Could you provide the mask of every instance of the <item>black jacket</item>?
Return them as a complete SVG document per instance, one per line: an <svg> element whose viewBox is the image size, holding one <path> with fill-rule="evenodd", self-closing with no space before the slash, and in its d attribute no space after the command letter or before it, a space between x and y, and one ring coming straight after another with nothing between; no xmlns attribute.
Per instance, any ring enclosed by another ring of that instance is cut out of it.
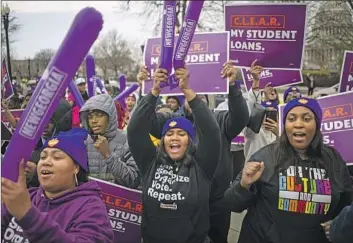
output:
<svg viewBox="0 0 353 243"><path fill-rule="evenodd" d="M348 243L352 242L353 236L353 204L350 206L348 206L343 209L339 215L339 216L334 219L330 227L330 233L331 241L334 243Z"/></svg>
<svg viewBox="0 0 353 243"><path fill-rule="evenodd" d="M215 174L211 189L210 202L211 203L217 199L222 198L225 191L229 187L233 177L233 158L230 150L231 142L243 129L247 125L249 118L249 114L246 102L242 95L242 94L237 85L229 86L228 104L229 108L228 112L224 110L213 112L221 131L221 158ZM156 113L151 129L151 133L155 138L160 138L163 125L167 120L174 116L177 116L181 114Z"/></svg>
<svg viewBox="0 0 353 243"><path fill-rule="evenodd" d="M246 190L240 186L241 175L239 175L233 185L225 193L224 198L216 205L219 207L226 207L236 212L241 212L248 209L247 215L245 217L242 226L238 243L299 243L329 243L320 224L330 220L337 216L341 210L352 202L353 193L353 189L346 165L338 153L326 145L323 151L324 156L330 163L332 174L325 178L326 171L320 168L314 163L298 159L301 162L296 165L291 166L283 172L275 172L275 163L277 155L276 151L276 144L271 144L263 148L253 155L250 161L263 161L265 165L265 169L260 179L251 186L250 190Z"/></svg>
<svg viewBox="0 0 353 243"><path fill-rule="evenodd" d="M52 117L51 120L54 124L54 132L53 136L57 135L59 132L63 131L67 131L71 129L72 121L72 117L71 106L69 102L64 99L61 99L57 107L55 112ZM38 164L40 157L40 155L41 149L43 145L42 139L41 137L37 144L35 150L33 151L31 156L30 161L35 163ZM32 178L27 178L27 186L30 187L37 187L39 186L38 175L37 176L36 172Z"/></svg>
<svg viewBox="0 0 353 243"><path fill-rule="evenodd" d="M143 177L143 208L142 235L145 243L203 243L207 237L209 226L209 202L210 188L213 176L219 162L221 148L220 141L221 137L218 125L211 112L205 103L198 98L196 98L189 102L192 109L195 122L202 132L199 138L199 142L197 151L190 155L192 160L190 166L184 165L182 162L172 161L167 157L165 162L159 157L155 147L150 138L149 133L153 117L155 114L156 97L149 93L137 104L136 109L131 118L127 131L130 150L135 161Z"/></svg>

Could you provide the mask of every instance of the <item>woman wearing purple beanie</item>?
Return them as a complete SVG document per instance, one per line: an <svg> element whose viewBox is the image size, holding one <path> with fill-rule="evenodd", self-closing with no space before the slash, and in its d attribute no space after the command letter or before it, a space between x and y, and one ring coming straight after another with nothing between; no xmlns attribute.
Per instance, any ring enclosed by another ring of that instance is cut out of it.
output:
<svg viewBox="0 0 353 243"><path fill-rule="evenodd" d="M105 206L100 197L100 189L96 182L87 180L88 167L87 150L84 142L88 132L84 129L77 128L66 132L62 132L46 142L42 149L37 169L40 187L27 190L23 161L19 167L19 177L16 183L2 177L2 210L1 235L2 243L18 242L29 243L113 243L113 234Z"/></svg>
<svg viewBox="0 0 353 243"><path fill-rule="evenodd" d="M278 140L255 153L245 165L242 172L232 186L226 192L223 199L219 202L218 207L226 207L236 212L248 210L243 222L238 243L298 243L328 243L330 238L329 231L331 220L335 218L344 207L351 204L353 195L353 188L345 162L334 148L324 145L321 132L322 111L317 101L309 98L298 98L288 102L283 111L283 121L284 131Z"/></svg>

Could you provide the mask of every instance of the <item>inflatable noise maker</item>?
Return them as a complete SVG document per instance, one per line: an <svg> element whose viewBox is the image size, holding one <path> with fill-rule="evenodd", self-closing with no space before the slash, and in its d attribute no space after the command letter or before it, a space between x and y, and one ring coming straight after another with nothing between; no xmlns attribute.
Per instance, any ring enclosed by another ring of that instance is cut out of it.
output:
<svg viewBox="0 0 353 243"><path fill-rule="evenodd" d="M73 96L75 100L76 105L80 108L84 105L85 102L80 92L77 87L77 86L74 81L74 80L71 82L69 82L69 90L70 92Z"/></svg>
<svg viewBox="0 0 353 243"><path fill-rule="evenodd" d="M123 74L119 76L119 80L120 90L121 92L125 90L126 88L126 76Z"/></svg>
<svg viewBox="0 0 353 243"><path fill-rule="evenodd" d="M106 94L107 92L104 87L103 83L102 82L99 78L95 78L96 82L96 83L102 94Z"/></svg>
<svg viewBox="0 0 353 243"><path fill-rule="evenodd" d="M167 70L169 75L168 79L168 83L161 82L161 89L169 85L171 90L177 87L179 83L174 74L171 74L172 68L176 69L183 68L185 64L184 60L187 54L196 29L199 18L204 2L204 0L199 0L197 1L189 1L185 17L184 18L173 56L174 42L175 21L176 17L175 11L176 1L164 1L163 18L161 43L161 47L160 62L159 67Z"/></svg>
<svg viewBox="0 0 353 243"><path fill-rule="evenodd" d="M91 55L87 55L86 60L86 72L87 82L88 92L88 96L91 97L95 95L96 86L96 82L95 63L94 57Z"/></svg>
<svg viewBox="0 0 353 243"><path fill-rule="evenodd" d="M137 90L139 86L137 85L139 84L135 84L131 85L128 89L126 89L122 92L116 97L114 98L114 102L119 102L121 104L125 104L124 101L129 95Z"/></svg>
<svg viewBox="0 0 353 243"><path fill-rule="evenodd" d="M65 91L85 57L101 31L103 24L102 14L93 8L84 8L76 15L70 28L57 52L48 65L41 78L39 83L22 115L20 120L9 144L2 163L2 176L11 180L17 183L18 177L18 168L21 160L28 161L33 150L56 108Z"/></svg>

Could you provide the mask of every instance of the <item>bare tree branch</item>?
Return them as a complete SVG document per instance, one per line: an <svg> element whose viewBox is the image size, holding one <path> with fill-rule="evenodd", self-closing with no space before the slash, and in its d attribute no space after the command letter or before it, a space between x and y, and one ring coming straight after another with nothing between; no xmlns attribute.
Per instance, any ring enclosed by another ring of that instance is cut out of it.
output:
<svg viewBox="0 0 353 243"><path fill-rule="evenodd" d="M134 69L135 61L132 55L131 47L121 34L116 31L118 30L112 30L100 39L94 49L94 55L96 58L96 62L97 66L101 68L104 76L104 80L107 80L109 71L112 71L114 77L116 77L119 73L123 73Z"/></svg>
<svg viewBox="0 0 353 243"><path fill-rule="evenodd" d="M55 50L51 49L43 49L41 50L35 54L34 59L39 65L39 69L44 70L47 66L55 54Z"/></svg>

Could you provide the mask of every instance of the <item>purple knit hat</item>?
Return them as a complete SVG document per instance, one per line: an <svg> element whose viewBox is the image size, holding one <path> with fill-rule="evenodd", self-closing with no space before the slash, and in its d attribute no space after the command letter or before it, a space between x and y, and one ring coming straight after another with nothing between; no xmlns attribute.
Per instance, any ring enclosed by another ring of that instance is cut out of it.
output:
<svg viewBox="0 0 353 243"><path fill-rule="evenodd" d="M163 126L162 133L162 137L163 135L164 137L168 130L175 128L178 128L183 130L186 131L193 141L195 137L195 130L192 123L187 119L184 117L180 116L180 117L173 118L166 121Z"/></svg>
<svg viewBox="0 0 353 243"><path fill-rule="evenodd" d="M61 150L70 156L84 171L88 172L88 160L87 149L85 143L88 133L86 129L80 128L74 128L65 132L61 132L56 136L47 141L42 148L42 150L47 147L52 148L56 148Z"/></svg>
<svg viewBox="0 0 353 243"><path fill-rule="evenodd" d="M317 100L309 98L302 98L293 99L287 103L283 110L283 124L285 124L286 118L287 115L289 111L298 106L302 106L307 108L311 110L314 114L317 122L317 126L321 127L322 117L322 111L321 107L317 101Z"/></svg>
<svg viewBox="0 0 353 243"><path fill-rule="evenodd" d="M270 108L271 107L275 109L276 110L278 110L278 105L276 101L267 100L267 101L260 102L262 103L260 104L266 108Z"/></svg>
<svg viewBox="0 0 353 243"><path fill-rule="evenodd" d="M299 94L299 98L303 96L302 95L298 87L292 86L294 87L288 87L285 91L283 95L283 101L285 102L289 93L295 91Z"/></svg>

